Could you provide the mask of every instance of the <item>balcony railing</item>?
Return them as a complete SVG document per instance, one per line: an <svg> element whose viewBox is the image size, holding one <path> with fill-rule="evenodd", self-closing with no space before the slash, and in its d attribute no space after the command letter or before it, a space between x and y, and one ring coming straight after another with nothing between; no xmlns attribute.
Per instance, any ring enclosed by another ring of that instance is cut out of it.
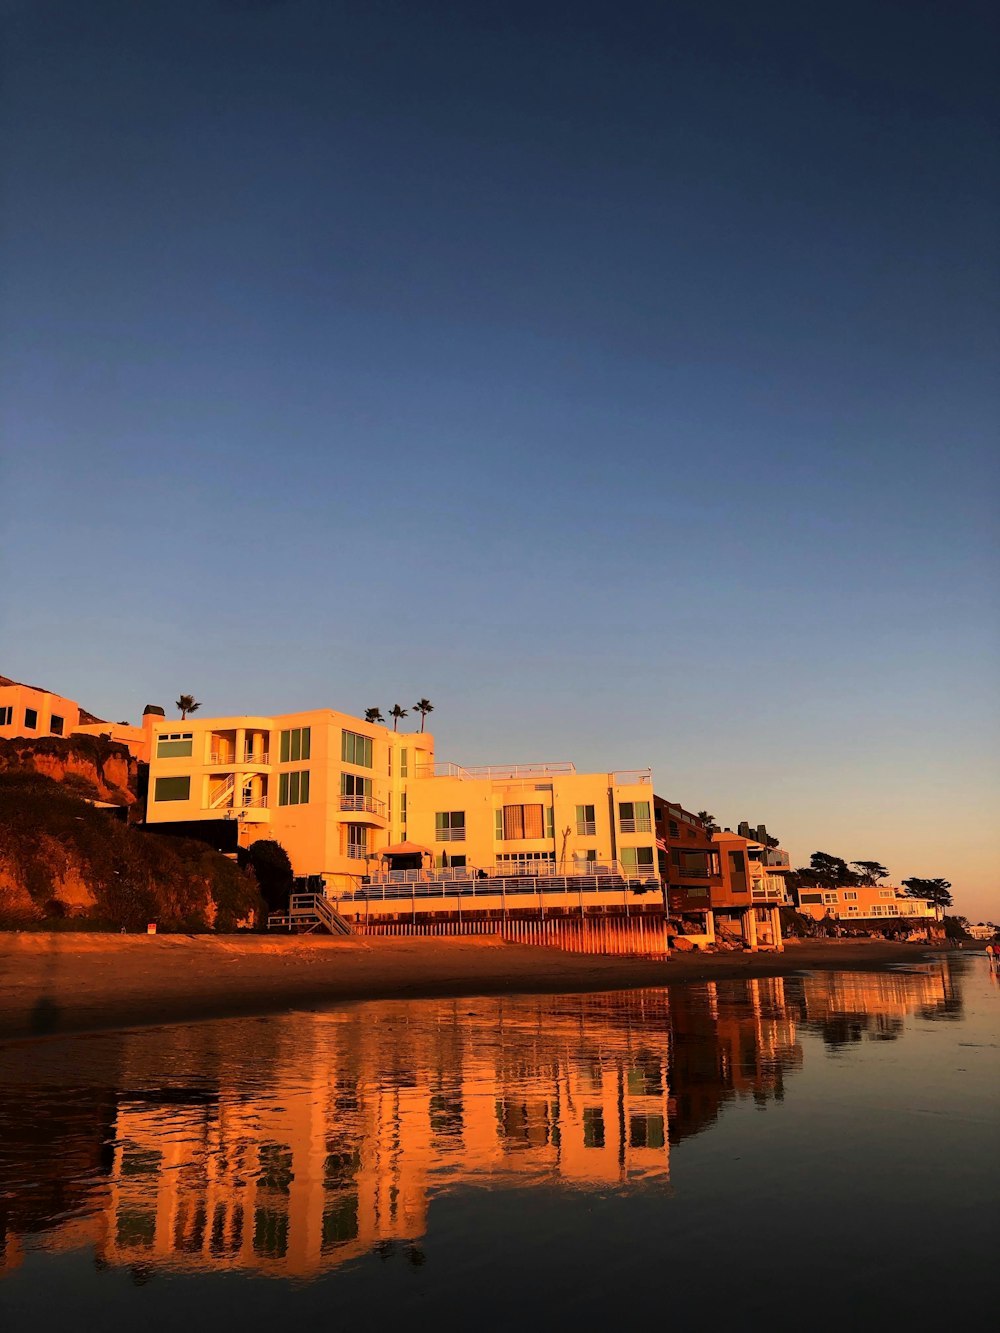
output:
<svg viewBox="0 0 1000 1333"><path fill-rule="evenodd" d="M448 777L464 779L491 779L495 780L544 777L550 775L575 774L575 765L569 761L557 761L549 763L534 763L505 765L499 764L468 767L449 762L421 763L415 765L415 775L422 778L435 777Z"/></svg>
<svg viewBox="0 0 1000 1333"><path fill-rule="evenodd" d="M367 847L355 844L348 844L347 849L347 859L364 860L371 858L372 854L371 850Z"/></svg>
<svg viewBox="0 0 1000 1333"><path fill-rule="evenodd" d="M209 757L209 765L216 766L236 767L244 764L257 765L266 765L270 763L269 753L265 751L244 751L240 756L233 753L218 751L212 751Z"/></svg>
<svg viewBox="0 0 1000 1333"><path fill-rule="evenodd" d="M651 768L641 770L615 771L610 774L612 785L618 786L639 785L651 785L652 781Z"/></svg>
<svg viewBox="0 0 1000 1333"><path fill-rule="evenodd" d="M577 836L596 836L596 821L578 820L576 826Z"/></svg>
<svg viewBox="0 0 1000 1333"><path fill-rule="evenodd" d="M384 819L385 816L385 803L371 796L359 795L340 795L340 811L372 813Z"/></svg>
<svg viewBox="0 0 1000 1333"><path fill-rule="evenodd" d="M463 827L441 828L436 829L435 836L435 841L440 842L464 842L466 839L466 829Z"/></svg>
<svg viewBox="0 0 1000 1333"><path fill-rule="evenodd" d="M620 829L622 833L650 832L652 828L652 822L650 817L641 817L637 818L620 818Z"/></svg>

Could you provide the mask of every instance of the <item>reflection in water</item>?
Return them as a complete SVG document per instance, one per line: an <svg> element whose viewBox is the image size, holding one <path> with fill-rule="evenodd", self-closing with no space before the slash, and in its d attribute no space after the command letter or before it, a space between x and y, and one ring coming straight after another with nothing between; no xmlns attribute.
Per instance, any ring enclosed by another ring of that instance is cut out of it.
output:
<svg viewBox="0 0 1000 1333"><path fill-rule="evenodd" d="M782 1099L786 1076L803 1062L798 1031L819 1033L828 1045L898 1036L905 1014L952 1017L962 1006L948 970L943 964L909 972L832 974L597 995L362 1004L332 1013L210 1023L0 1048L0 1270L17 1268L26 1246L54 1251L90 1245L98 1264L129 1267L138 1282L160 1266L309 1277L397 1241L418 1265L430 1198L457 1185L557 1185L599 1192L668 1181L671 1147L710 1127L733 1099Z"/></svg>

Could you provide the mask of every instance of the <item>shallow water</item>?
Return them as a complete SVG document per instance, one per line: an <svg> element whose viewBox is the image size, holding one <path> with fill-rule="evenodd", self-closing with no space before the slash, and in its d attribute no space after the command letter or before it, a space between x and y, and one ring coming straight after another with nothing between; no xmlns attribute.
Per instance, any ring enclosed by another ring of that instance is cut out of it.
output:
<svg viewBox="0 0 1000 1333"><path fill-rule="evenodd" d="M4 1328L217 1328L263 1329L317 1322L373 1329L399 1318L439 1328L598 1328L690 1317L763 1328L909 1321L913 1328L984 1312L981 1276L993 1263L1000 1178L1000 988L981 955L880 972L843 972L607 994L373 1003L263 1019L238 1019L0 1046L0 1317Z"/></svg>

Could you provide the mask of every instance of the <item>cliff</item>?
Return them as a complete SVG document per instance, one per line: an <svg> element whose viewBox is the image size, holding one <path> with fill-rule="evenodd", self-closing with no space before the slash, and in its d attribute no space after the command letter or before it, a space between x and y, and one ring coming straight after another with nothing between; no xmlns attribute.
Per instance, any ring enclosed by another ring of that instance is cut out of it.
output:
<svg viewBox="0 0 1000 1333"><path fill-rule="evenodd" d="M148 921L168 930L233 929L263 909L255 876L202 843L151 834L128 824L76 794L74 787L84 780L97 784L104 800L125 792L112 778L121 774L115 755L86 771L78 756L46 755L47 743L30 743L33 760L51 761L68 779L61 783L32 764L0 773L0 928L27 927L38 923L70 920L115 929L143 929ZM116 751L123 749L97 740L97 744ZM7 742L5 751L22 743Z"/></svg>
<svg viewBox="0 0 1000 1333"><path fill-rule="evenodd" d="M40 774L64 785L75 794L121 805L132 805L137 801L138 766L125 745L90 735L76 735L65 738L50 737L35 739L18 738L0 741L0 773L18 772Z"/></svg>

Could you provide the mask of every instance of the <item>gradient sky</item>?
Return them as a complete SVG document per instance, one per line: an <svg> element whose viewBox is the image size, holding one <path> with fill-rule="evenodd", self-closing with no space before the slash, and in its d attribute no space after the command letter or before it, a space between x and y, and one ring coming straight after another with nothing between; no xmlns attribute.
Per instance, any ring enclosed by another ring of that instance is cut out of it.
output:
<svg viewBox="0 0 1000 1333"><path fill-rule="evenodd" d="M5 149L0 168L3 673L61 691L115 720L194 691L209 714L382 706L431 697L439 757L467 763L574 758L579 768L654 767L657 791L730 824L765 821L801 864L816 848L954 882L957 911L998 918L998 294L997 22L993 3L849 0L833 2L435 3L431 0L1 0Z"/></svg>

